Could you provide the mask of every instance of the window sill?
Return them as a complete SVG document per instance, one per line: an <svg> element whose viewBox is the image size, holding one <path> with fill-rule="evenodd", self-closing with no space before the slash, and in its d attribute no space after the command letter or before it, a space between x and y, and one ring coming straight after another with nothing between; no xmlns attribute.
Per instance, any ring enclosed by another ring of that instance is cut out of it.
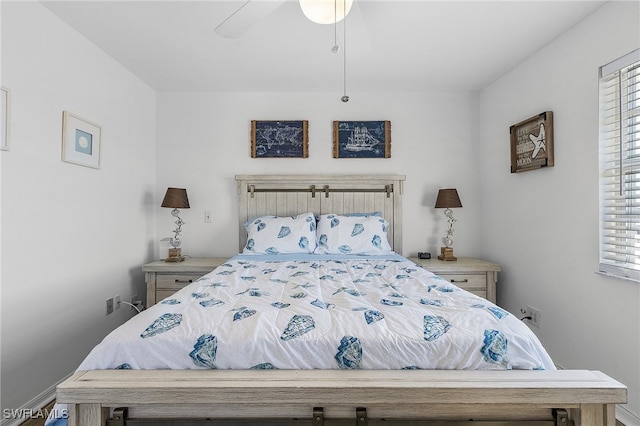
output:
<svg viewBox="0 0 640 426"><path fill-rule="evenodd" d="M621 275L616 274L604 271L595 271L596 274L608 277L615 278L640 284L640 279L633 277L632 277Z"/></svg>

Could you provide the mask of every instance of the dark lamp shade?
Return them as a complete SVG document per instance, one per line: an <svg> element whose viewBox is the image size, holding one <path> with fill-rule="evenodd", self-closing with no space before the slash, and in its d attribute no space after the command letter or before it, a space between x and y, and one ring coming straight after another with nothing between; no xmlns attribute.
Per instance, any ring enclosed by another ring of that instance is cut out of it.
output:
<svg viewBox="0 0 640 426"><path fill-rule="evenodd" d="M161 205L161 207L178 208L190 208L188 199L186 189L178 188L171 188L170 186L167 190Z"/></svg>
<svg viewBox="0 0 640 426"><path fill-rule="evenodd" d="M438 193L435 205L435 208L453 208L462 207L462 205L456 189L440 189Z"/></svg>

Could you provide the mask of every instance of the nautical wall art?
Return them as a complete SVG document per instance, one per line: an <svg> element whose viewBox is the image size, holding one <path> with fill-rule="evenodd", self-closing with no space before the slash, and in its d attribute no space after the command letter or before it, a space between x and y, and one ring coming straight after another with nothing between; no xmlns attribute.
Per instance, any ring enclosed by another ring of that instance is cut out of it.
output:
<svg viewBox="0 0 640 426"><path fill-rule="evenodd" d="M63 120L62 157L62 161L93 168L100 169L101 136L101 126L92 122L79 117L67 111L63 111Z"/></svg>
<svg viewBox="0 0 640 426"><path fill-rule="evenodd" d="M390 121L333 121L333 158L390 158L391 154L391 125Z"/></svg>
<svg viewBox="0 0 640 426"><path fill-rule="evenodd" d="M290 121L271 121L251 120L251 158L283 157L294 158L308 158L308 120Z"/></svg>
<svg viewBox="0 0 640 426"><path fill-rule="evenodd" d="M554 165L553 111L546 111L510 127L511 168L511 173L526 171Z"/></svg>

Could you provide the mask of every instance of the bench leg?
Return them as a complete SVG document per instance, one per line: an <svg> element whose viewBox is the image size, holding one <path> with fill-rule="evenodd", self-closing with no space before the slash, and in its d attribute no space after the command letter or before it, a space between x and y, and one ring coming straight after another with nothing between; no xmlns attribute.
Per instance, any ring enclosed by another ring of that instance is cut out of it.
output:
<svg viewBox="0 0 640 426"><path fill-rule="evenodd" d="M68 417L67 426L105 426L109 413L108 408L104 408L99 404L68 404Z"/></svg>
<svg viewBox="0 0 640 426"><path fill-rule="evenodd" d="M582 404L580 408L580 420L579 424L582 426L615 426L616 422L615 417L615 404Z"/></svg>

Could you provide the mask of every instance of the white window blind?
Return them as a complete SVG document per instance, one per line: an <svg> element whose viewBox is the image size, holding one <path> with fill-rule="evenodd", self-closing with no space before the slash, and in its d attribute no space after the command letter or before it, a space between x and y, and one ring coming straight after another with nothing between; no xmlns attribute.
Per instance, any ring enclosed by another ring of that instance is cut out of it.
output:
<svg viewBox="0 0 640 426"><path fill-rule="evenodd" d="M599 268L600 272L625 278L640 281L640 48L600 68L599 90L600 120L600 262Z"/></svg>

